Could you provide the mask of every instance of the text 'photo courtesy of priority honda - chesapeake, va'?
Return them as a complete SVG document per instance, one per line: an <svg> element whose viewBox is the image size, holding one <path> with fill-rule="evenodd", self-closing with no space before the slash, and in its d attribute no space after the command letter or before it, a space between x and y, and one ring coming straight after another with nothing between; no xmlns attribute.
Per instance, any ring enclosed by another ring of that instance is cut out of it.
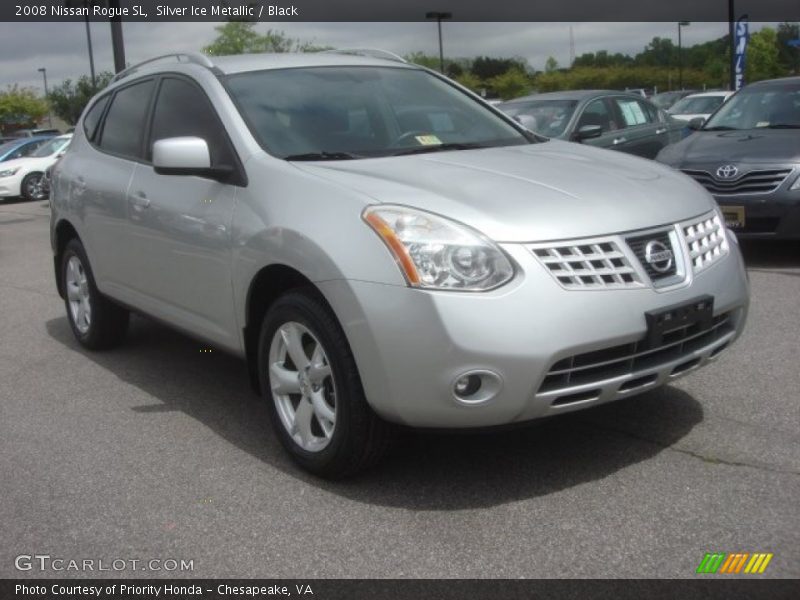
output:
<svg viewBox="0 0 800 600"><path fill-rule="evenodd" d="M800 6L777 0L567 1L557 4L429 0L400 3L335 0L276 4L214 0L22 0L0 6L0 540L0 599L100 598L109 599L268 597L335 599L643 598L797 598L800 573L800 49Z"/></svg>

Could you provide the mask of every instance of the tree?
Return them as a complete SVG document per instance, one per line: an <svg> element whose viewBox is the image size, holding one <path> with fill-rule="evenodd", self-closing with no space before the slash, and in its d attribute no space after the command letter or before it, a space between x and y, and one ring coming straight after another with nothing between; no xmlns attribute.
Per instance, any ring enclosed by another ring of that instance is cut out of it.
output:
<svg viewBox="0 0 800 600"><path fill-rule="evenodd" d="M470 72L465 70L462 74L455 77L456 81L465 87L476 93L480 94L481 90L485 87L482 81Z"/></svg>
<svg viewBox="0 0 800 600"><path fill-rule="evenodd" d="M529 78L525 72L515 68L492 78L487 82L492 89L504 100L506 100L525 95L531 91L531 83Z"/></svg>
<svg viewBox="0 0 800 600"><path fill-rule="evenodd" d="M748 83L764 79L776 77L783 73L780 65L776 31L770 27L765 27L759 31L751 35L747 48L745 76Z"/></svg>
<svg viewBox="0 0 800 600"><path fill-rule="evenodd" d="M407 62L438 71L440 64L439 57L437 56L426 55L424 52L416 51L404 56L404 58Z"/></svg>
<svg viewBox="0 0 800 600"><path fill-rule="evenodd" d="M0 92L0 126L13 125L23 127L29 127L33 126L48 113L47 103L36 95L33 89L20 87L14 85L8 87L6 91Z"/></svg>
<svg viewBox="0 0 800 600"><path fill-rule="evenodd" d="M549 56L545 63L545 73L552 73L558 69L558 64L557 60L553 57Z"/></svg>
<svg viewBox="0 0 800 600"><path fill-rule="evenodd" d="M520 59L498 58L494 58L482 56L475 59L471 66L471 73L482 80L488 80L496 76L501 75L512 69L516 69L524 74L527 70L528 66L525 61Z"/></svg>
<svg viewBox="0 0 800 600"><path fill-rule="evenodd" d="M779 61L785 73L792 72L796 74L800 71L800 47L794 47L787 44L791 40L795 40L800 39L800 26L786 22L779 24L777 31L777 40L779 55Z"/></svg>
<svg viewBox="0 0 800 600"><path fill-rule="evenodd" d="M232 55L254 53L314 52L329 49L329 47L319 46L311 42L304 42L289 37L282 31L269 29L265 34L260 34L256 29L256 22L233 21L214 27L218 35L213 42L202 49L205 53L211 55Z"/></svg>
<svg viewBox="0 0 800 600"><path fill-rule="evenodd" d="M74 82L70 79L65 80L59 85L52 89L48 98L51 108L56 115L71 125L75 124L91 98L99 91L106 87L114 76L109 72L102 72L96 76L97 87L93 86L89 76L83 75Z"/></svg>

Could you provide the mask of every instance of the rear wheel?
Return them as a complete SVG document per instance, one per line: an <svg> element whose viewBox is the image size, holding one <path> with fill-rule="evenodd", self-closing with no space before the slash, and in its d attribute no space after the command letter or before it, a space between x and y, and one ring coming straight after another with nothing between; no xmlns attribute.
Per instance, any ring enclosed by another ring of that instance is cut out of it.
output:
<svg viewBox="0 0 800 600"><path fill-rule="evenodd" d="M21 194L25 199L30 201L46 199L47 195L44 191L41 184L42 182L43 173L39 172L33 172L25 176L21 184Z"/></svg>
<svg viewBox="0 0 800 600"><path fill-rule="evenodd" d="M105 349L118 345L122 340L128 327L129 315L127 311L100 293L96 286L86 253L81 243L76 239L72 239L67 244L62 256L61 265L62 288L64 292L66 309L69 323L75 336L82 345L93 350Z"/></svg>
<svg viewBox="0 0 800 600"><path fill-rule="evenodd" d="M392 427L380 419L367 404L355 362L344 334L330 309L314 294L307 292L291 292L278 299L269 310L263 321L259 343L259 379L263 395L268 400L274 428L282 443L295 461L308 471L327 478L339 478L354 474L376 463L383 455L390 441Z"/></svg>

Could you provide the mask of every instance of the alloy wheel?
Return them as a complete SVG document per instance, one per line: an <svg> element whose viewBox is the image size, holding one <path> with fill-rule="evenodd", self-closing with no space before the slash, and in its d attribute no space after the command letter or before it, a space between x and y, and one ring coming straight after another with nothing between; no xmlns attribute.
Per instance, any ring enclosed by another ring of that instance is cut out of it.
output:
<svg viewBox="0 0 800 600"><path fill-rule="evenodd" d="M89 329L91 325L91 302L87 274L79 258L73 255L68 259L66 270L66 289L72 321L77 329L81 334L85 334Z"/></svg>

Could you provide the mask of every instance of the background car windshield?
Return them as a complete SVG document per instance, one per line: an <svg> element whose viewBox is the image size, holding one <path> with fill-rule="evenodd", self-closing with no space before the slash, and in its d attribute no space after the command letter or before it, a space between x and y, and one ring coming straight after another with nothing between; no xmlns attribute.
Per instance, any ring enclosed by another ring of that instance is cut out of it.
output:
<svg viewBox="0 0 800 600"><path fill-rule="evenodd" d="M47 157L59 151L69 142L69 138L55 138L42 146L30 156L35 157Z"/></svg>
<svg viewBox="0 0 800 600"><path fill-rule="evenodd" d="M7 142L0 145L0 156L2 156L11 150L15 148L21 144L17 141L12 142Z"/></svg>
<svg viewBox="0 0 800 600"><path fill-rule="evenodd" d="M729 129L747 129L780 126L800 127L800 84L785 84L772 86L756 86L750 89L746 88L734 96L713 116L709 120L704 129L722 128Z"/></svg>
<svg viewBox="0 0 800 600"><path fill-rule="evenodd" d="M557 137L563 133L573 114L577 105L577 101L571 100L539 100L523 103L506 104L502 107L503 111L512 116L518 117L527 128L548 137Z"/></svg>
<svg viewBox="0 0 800 600"><path fill-rule="evenodd" d="M724 97L720 96L711 96L707 97L698 97L694 98L688 97L679 101L670 109L669 113L682 115L691 114L709 114L715 111L724 101Z"/></svg>
<svg viewBox="0 0 800 600"><path fill-rule="evenodd" d="M521 132L475 100L453 86L426 72L417 69L382 67L320 67L261 71L232 75L227 82L230 92L249 124L253 133L267 150L279 157L318 153L346 153L361 156L382 156L446 144L472 144L490 146L525 144L530 142Z"/></svg>

